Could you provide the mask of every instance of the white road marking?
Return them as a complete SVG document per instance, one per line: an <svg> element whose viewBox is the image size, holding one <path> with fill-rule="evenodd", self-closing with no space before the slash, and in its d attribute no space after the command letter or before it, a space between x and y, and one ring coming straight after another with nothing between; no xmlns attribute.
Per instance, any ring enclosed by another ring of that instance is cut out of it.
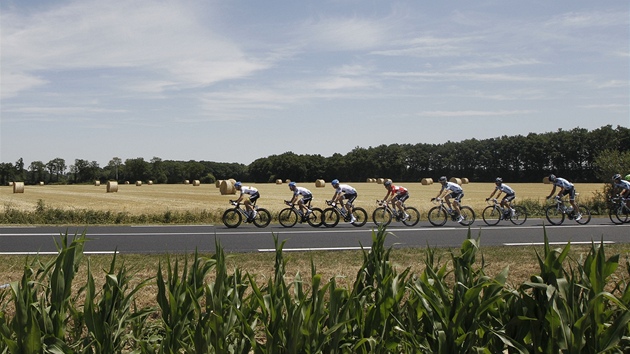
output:
<svg viewBox="0 0 630 354"><path fill-rule="evenodd" d="M60 253L56 252L0 252L0 255L18 256L27 255L57 255ZM115 251L85 251L81 253L89 255L113 254L118 253Z"/></svg>
<svg viewBox="0 0 630 354"><path fill-rule="evenodd" d="M560 241L558 242L548 242L548 244L553 245L564 245L570 243L573 245L584 244L600 244L602 241L592 241L594 242L588 241ZM543 245L546 243L542 242L525 242L523 243L503 243L504 246L536 246ZM613 241L604 241L602 242L605 244L615 244L615 242Z"/></svg>
<svg viewBox="0 0 630 354"><path fill-rule="evenodd" d="M361 250L361 247L326 247L322 248L283 248L282 251L285 252L300 252L321 251L340 251L357 250ZM275 249L258 249L258 252L275 252ZM371 250L371 247L364 247L363 249L367 250Z"/></svg>

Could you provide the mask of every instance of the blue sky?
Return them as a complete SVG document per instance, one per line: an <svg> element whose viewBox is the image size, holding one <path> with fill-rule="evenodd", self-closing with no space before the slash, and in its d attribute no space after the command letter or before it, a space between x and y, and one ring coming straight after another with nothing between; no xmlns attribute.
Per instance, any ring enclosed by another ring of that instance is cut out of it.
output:
<svg viewBox="0 0 630 354"><path fill-rule="evenodd" d="M174 160L200 160L248 163L258 158L290 151L300 154L343 155L354 148L396 143L438 143L577 128L595 129L605 124L630 126L630 3L626 0L597 1L430 1L338 0L324 1L84 0L3 0L0 4L1 53L0 162L14 162L21 157L27 162L64 158L69 166L76 159L96 161L103 167L114 157Z"/></svg>

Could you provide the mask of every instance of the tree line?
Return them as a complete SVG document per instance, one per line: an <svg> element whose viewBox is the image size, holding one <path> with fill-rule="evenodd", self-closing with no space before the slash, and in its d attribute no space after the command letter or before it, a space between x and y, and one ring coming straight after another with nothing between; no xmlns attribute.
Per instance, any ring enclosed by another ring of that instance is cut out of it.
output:
<svg viewBox="0 0 630 354"><path fill-rule="evenodd" d="M579 128L543 133L531 133L527 135L505 136L480 140L474 139L438 144L392 144L366 148L358 147L344 155L337 153L327 157L317 154L296 154L291 152L260 158L249 164L202 161L183 161L163 160L157 156L148 161L141 157L123 160L118 157L113 157L106 166L100 167L96 161L77 159L69 167L64 159L56 158L48 162L34 161L27 166L21 157L16 163L0 163L0 182L4 185L11 181L23 181L28 184L46 183L75 184L112 180L117 181L144 181L151 180L157 183L181 183L185 180L199 180L203 183L212 183L217 179L233 179L262 183L288 179L296 181L332 180L336 178L345 181L363 181L368 178L383 177L398 181L417 181L426 177L435 178L442 175L468 178L472 181L491 181L501 175L506 181L525 182L539 182L543 176L554 173L576 182L596 182L609 179L610 170L621 169L618 173L630 174L630 166L627 162L630 152L630 128L607 125L593 130ZM620 156L611 160L610 156Z"/></svg>

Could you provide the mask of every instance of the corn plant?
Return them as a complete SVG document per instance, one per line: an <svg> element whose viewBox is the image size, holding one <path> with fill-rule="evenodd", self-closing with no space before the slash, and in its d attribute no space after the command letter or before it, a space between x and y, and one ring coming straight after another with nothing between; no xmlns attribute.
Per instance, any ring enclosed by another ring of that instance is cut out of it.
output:
<svg viewBox="0 0 630 354"><path fill-rule="evenodd" d="M185 258L181 277L179 273L179 258L172 267L169 256L167 264L167 279L163 276L161 262L158 267L157 282L158 290L157 301L161 311L161 316L164 333L160 344L159 353L165 353L194 352L193 340L195 327L198 323L201 310L201 302L204 290L204 280L210 269L214 266L214 262L200 257L196 251L189 274L188 263L188 257Z"/></svg>
<svg viewBox="0 0 630 354"><path fill-rule="evenodd" d="M131 325L141 325L147 317L154 310L149 308L138 311L134 311L132 307L136 293L149 283L150 279L146 279L130 290L131 274L123 264L116 273L116 252L105 277L105 282L100 293L96 291L94 278L89 261L83 315L84 322L88 332L83 345L85 352L94 353L121 353L126 346L133 344L133 332L129 330Z"/></svg>

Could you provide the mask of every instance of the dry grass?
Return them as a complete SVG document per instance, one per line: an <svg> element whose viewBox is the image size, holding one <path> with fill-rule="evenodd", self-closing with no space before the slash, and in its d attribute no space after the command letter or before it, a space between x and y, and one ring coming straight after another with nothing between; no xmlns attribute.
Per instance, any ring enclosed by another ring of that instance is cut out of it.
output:
<svg viewBox="0 0 630 354"><path fill-rule="evenodd" d="M13 194L12 187L6 186L0 187L0 205L26 211L34 211L40 199L48 207L65 210L76 210L85 209L143 214L162 213L166 211L192 211L227 209L229 199L236 199L237 195L221 195L216 185L204 184L196 186L182 184L146 185L140 186L119 184L117 193L106 193L106 186L83 185L55 186L25 186L24 194ZM258 202L260 206L276 213L286 206L282 202L292 197L287 185L267 184L249 184L259 189L261 196ZM406 205L417 207L423 214L432 206L430 199L436 196L441 184L425 185L418 183L400 183L409 190L411 197ZM358 190L359 195L356 204L371 212L376 206L375 201L384 197L386 193L385 187L376 183L364 183L349 183ZM494 183L470 183L463 186L465 194L463 203L479 210L486 206L485 198L489 196L494 187ZM542 201L549 193L552 187L541 183L508 183L516 191L518 199L529 199ZM333 189L328 182L324 188L315 188L315 182L297 184L311 190L314 195L313 205L321 208L325 207L325 200L330 199L333 194ZM583 200L591 198L594 192L603 190L603 183L575 184Z"/></svg>

